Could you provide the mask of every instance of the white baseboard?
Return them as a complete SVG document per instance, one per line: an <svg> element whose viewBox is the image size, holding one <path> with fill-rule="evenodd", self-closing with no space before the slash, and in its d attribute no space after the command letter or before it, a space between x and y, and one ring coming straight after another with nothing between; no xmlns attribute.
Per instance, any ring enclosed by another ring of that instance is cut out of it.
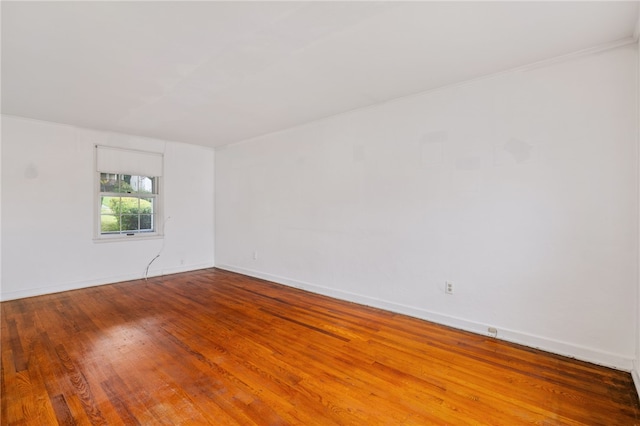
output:
<svg viewBox="0 0 640 426"><path fill-rule="evenodd" d="M488 335L487 329L490 325L405 305L374 298L367 296L316 285L245 268L222 264L215 267L222 269L262 279L324 295L351 302L383 309L482 335ZM591 363L629 372L633 370L633 359L604 351L563 342L515 330L499 329L497 338L514 343L573 358Z"/></svg>
<svg viewBox="0 0 640 426"><path fill-rule="evenodd" d="M635 385L636 391L639 398L640 400L640 366L639 361L634 361L634 367L631 372L632 378Z"/></svg>
<svg viewBox="0 0 640 426"><path fill-rule="evenodd" d="M0 292L0 301L5 301L56 293L73 290L133 280L144 279L144 272L142 273L115 275L93 280L59 283L51 286L47 286L14 291ZM166 268L154 271L149 271L148 277L154 277L209 268L214 266L212 262L208 263L189 265L181 265L177 267Z"/></svg>

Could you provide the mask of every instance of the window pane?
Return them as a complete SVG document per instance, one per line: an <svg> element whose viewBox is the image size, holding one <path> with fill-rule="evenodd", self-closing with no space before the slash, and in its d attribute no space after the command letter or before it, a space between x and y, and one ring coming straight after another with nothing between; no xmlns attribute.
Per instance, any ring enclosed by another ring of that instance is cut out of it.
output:
<svg viewBox="0 0 640 426"><path fill-rule="evenodd" d="M139 176L130 176L128 183L130 187L130 188L129 192L134 193L140 192L138 191L139 183Z"/></svg>
<svg viewBox="0 0 640 426"><path fill-rule="evenodd" d="M115 233L119 232L119 224L117 219L115 215L101 215L101 233Z"/></svg>
<svg viewBox="0 0 640 426"><path fill-rule="evenodd" d="M124 196L126 197L121 197L120 202L117 213L120 214L140 214L140 198L134 197Z"/></svg>
<svg viewBox="0 0 640 426"><path fill-rule="evenodd" d="M153 231L153 215L141 215L140 218L140 230L143 231Z"/></svg>
<svg viewBox="0 0 640 426"><path fill-rule="evenodd" d="M100 192L118 192L118 186L117 175L105 173L101 173L100 180Z"/></svg>
<svg viewBox="0 0 640 426"><path fill-rule="evenodd" d="M124 232L130 231L131 232L135 232L139 230L139 215L121 215L120 218L121 231Z"/></svg>
<svg viewBox="0 0 640 426"><path fill-rule="evenodd" d="M140 176L140 192L145 193L156 193L155 182L155 178L151 177L144 176Z"/></svg>
<svg viewBox="0 0 640 426"><path fill-rule="evenodd" d="M153 198L141 198L140 201L140 213L143 214L150 214L154 213L154 203L155 199Z"/></svg>
<svg viewBox="0 0 640 426"><path fill-rule="evenodd" d="M120 197L110 197L103 196L101 199L101 214L114 214L118 211L118 207L120 202Z"/></svg>
<svg viewBox="0 0 640 426"><path fill-rule="evenodd" d="M153 177L141 176L131 176L130 183L132 193L154 193L154 183L155 179Z"/></svg>
<svg viewBox="0 0 640 426"><path fill-rule="evenodd" d="M132 175L124 175L120 174L122 175L118 175L119 184L119 188L117 192L124 193L129 193L133 192L131 184Z"/></svg>

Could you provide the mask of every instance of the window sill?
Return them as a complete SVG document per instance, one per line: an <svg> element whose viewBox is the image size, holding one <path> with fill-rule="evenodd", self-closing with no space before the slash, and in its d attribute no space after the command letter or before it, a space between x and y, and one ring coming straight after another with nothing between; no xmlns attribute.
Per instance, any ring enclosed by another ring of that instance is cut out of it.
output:
<svg viewBox="0 0 640 426"><path fill-rule="evenodd" d="M138 234L130 235L118 235L102 237L94 237L93 242L101 244L102 243L122 242L129 241L154 240L162 239L164 238L164 234L142 235Z"/></svg>

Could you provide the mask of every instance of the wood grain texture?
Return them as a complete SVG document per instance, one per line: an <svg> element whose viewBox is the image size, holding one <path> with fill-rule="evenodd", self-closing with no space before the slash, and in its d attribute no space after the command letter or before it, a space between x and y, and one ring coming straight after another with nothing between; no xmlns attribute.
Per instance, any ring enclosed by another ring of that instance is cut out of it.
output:
<svg viewBox="0 0 640 426"><path fill-rule="evenodd" d="M521 425L640 425L640 404L629 374L438 325L394 313L344 302L214 268L188 273L90 288L2 303L1 420L3 425L91 424L332 425Z"/></svg>

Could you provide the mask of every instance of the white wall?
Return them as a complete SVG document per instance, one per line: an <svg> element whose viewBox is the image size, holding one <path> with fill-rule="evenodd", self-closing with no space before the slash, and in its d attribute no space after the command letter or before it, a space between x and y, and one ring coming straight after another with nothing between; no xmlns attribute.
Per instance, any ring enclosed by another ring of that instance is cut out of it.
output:
<svg viewBox="0 0 640 426"><path fill-rule="evenodd" d="M629 370L635 357L636 289L638 282L638 206L635 44L512 72L352 112L230 146L216 151L216 266L485 333L488 326L498 327L498 337ZM445 280L454 282L455 295L444 294Z"/></svg>
<svg viewBox="0 0 640 426"><path fill-rule="evenodd" d="M161 255L150 267L149 276L213 266L214 255L213 218L214 152L210 149L184 144L102 132L14 117L2 116L2 300L143 277L147 263L164 247ZM94 242L94 144L110 145L164 153L164 216L172 218L166 223L164 239L112 242Z"/></svg>
<svg viewBox="0 0 640 426"><path fill-rule="evenodd" d="M0 179L0 294L2 287L2 278L3 274L2 273L2 222L2 185ZM2 175L2 140L1 136L2 132L2 120L0 120L0 178Z"/></svg>
<svg viewBox="0 0 640 426"><path fill-rule="evenodd" d="M640 272L639 270L638 285L636 294L637 300L636 311L636 355L632 375L639 398L640 396ZM638 59L636 71L637 85L636 111L637 117L638 133L637 138L640 145L640 39L636 45L638 53ZM636 26L636 32L640 31L640 10L639 15L638 22ZM638 154L638 163L640 168L640 151ZM639 184L640 189L640 169L638 174ZM638 244L640 245L640 233ZM640 210L638 220L640 221Z"/></svg>

